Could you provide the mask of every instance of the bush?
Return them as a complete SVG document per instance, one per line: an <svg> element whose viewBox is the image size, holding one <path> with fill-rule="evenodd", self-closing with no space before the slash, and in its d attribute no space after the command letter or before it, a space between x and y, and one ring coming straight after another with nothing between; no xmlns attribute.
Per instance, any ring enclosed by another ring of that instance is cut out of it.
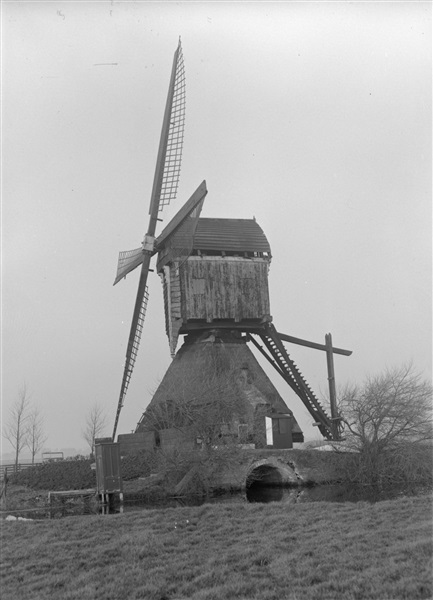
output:
<svg viewBox="0 0 433 600"><path fill-rule="evenodd" d="M170 449L158 450L154 452L142 451L134 455L129 455L122 458L122 476L124 481L128 481L142 477L147 477L152 474L158 474L158 484L167 494L194 495L204 495L213 490L214 483L222 469L226 469L239 460L239 450L237 446L229 444L215 448L206 447L201 450L186 449L181 447L174 447Z"/></svg>
<svg viewBox="0 0 433 600"><path fill-rule="evenodd" d="M378 451L374 448L368 447L359 452L358 460L352 464L352 470L345 473L345 479L356 483L381 485L422 484L433 484L433 463L431 446L427 444L403 442L396 446Z"/></svg>
<svg viewBox="0 0 433 600"><path fill-rule="evenodd" d="M346 387L339 400L339 410L346 428L345 434L346 444L358 453L358 461L354 471L345 473L350 480L369 484L412 483L431 483L432 476L432 385L413 370L412 365L405 365L399 368L389 369L377 375L367 378L363 385Z"/></svg>
<svg viewBox="0 0 433 600"><path fill-rule="evenodd" d="M121 472L123 480L127 481L136 479L140 477L146 477L155 472L155 468L157 463L157 458L154 452L143 450L135 454L127 455L121 459Z"/></svg>
<svg viewBox="0 0 433 600"><path fill-rule="evenodd" d="M55 491L63 491L67 490L92 488L96 487L96 478L95 471L90 469L91 460L81 456L57 462L49 462L33 466L10 476L10 482L15 484L28 486L34 489L39 489Z"/></svg>

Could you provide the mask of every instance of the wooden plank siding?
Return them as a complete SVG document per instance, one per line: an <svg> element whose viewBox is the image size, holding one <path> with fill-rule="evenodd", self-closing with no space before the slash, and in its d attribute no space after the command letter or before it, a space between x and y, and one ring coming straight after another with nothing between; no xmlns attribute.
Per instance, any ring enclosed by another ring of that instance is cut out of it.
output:
<svg viewBox="0 0 433 600"><path fill-rule="evenodd" d="M172 355L174 354L177 344L180 329L182 325L181 302L181 293L178 263L172 265L165 265L161 273L163 288L166 328L166 332L169 339L170 350Z"/></svg>
<svg viewBox="0 0 433 600"><path fill-rule="evenodd" d="M219 257L205 257L191 256L181 267L180 271L182 320L185 325L190 320L203 320L209 323L217 319L232 320L238 322L244 319L259 319L270 314L270 309L268 283L268 274L269 260L261 258Z"/></svg>

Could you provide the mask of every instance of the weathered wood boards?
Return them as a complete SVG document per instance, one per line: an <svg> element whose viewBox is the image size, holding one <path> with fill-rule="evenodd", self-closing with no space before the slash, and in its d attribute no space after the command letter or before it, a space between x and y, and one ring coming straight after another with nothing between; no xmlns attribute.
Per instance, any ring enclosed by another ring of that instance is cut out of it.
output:
<svg viewBox="0 0 433 600"><path fill-rule="evenodd" d="M172 356L175 352L179 333L187 333L200 323L204 325L210 324L215 327L222 323L232 322L235 327L243 322L252 321L259 322L269 317L270 311L268 280L268 273L271 256L270 246L263 232L254 219L205 219L199 218L194 236L193 248L188 258L181 260L173 250L170 255L161 250L157 267L163 283L166 325Z"/></svg>
<svg viewBox="0 0 433 600"><path fill-rule="evenodd" d="M261 258L246 259L231 257L190 257L181 269L180 274L182 306L182 318L185 323L191 320L200 319L209 323L216 319L231 320L238 322L244 319L260 319L264 316L270 314L268 282L268 261Z"/></svg>

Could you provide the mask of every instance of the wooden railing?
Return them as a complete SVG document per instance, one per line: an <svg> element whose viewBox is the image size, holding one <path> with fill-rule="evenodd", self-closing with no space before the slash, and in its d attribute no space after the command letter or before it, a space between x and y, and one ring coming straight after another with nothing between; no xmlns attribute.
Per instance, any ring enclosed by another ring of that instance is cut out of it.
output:
<svg viewBox="0 0 433 600"><path fill-rule="evenodd" d="M7 468L8 477L15 473L20 472L24 470L32 467L41 464L41 462L35 462L33 466L31 463L21 463L17 465L15 465L15 463L8 464L4 464L0 465L0 479L3 479L5 472Z"/></svg>

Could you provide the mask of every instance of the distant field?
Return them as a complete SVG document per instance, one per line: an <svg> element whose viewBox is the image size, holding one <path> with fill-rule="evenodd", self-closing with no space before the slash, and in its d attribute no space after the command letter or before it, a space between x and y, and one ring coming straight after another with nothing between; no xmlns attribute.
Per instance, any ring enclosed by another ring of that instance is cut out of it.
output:
<svg viewBox="0 0 433 600"><path fill-rule="evenodd" d="M2 600L187 600L381 600L430 599L432 595L432 503L430 497L423 496L369 504L365 503L349 504L324 503L285 505L280 503L262 504L226 504L136 512L119 515L78 517L47 521L2 521Z"/></svg>

